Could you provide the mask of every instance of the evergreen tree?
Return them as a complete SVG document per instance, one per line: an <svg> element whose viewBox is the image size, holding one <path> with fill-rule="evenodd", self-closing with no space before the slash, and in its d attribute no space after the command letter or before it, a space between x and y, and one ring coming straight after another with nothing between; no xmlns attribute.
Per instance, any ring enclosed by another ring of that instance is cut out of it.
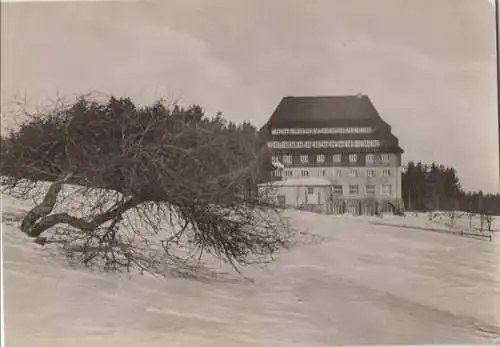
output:
<svg viewBox="0 0 500 347"><path fill-rule="evenodd" d="M500 215L500 194L485 194L481 191L477 192L465 192L461 187L459 178L456 171L453 167L448 167L434 163L428 165L420 162L416 163L411 160L406 166L402 176L402 188L403 198L405 205L408 210L426 211L431 210L460 210L475 213L482 213Z"/></svg>

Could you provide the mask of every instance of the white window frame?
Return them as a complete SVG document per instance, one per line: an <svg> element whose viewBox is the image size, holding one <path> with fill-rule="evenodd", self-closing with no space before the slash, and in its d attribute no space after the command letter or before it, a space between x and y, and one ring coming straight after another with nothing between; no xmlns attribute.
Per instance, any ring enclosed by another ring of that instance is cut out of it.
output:
<svg viewBox="0 0 500 347"><path fill-rule="evenodd" d="M367 177L375 177L375 169L371 168L368 168L367 171Z"/></svg>
<svg viewBox="0 0 500 347"><path fill-rule="evenodd" d="M372 153L368 154L366 154L366 162L371 163L375 162L375 155Z"/></svg>
<svg viewBox="0 0 500 347"><path fill-rule="evenodd" d="M334 163L340 163L342 160L342 155L340 154L333 154L332 159Z"/></svg>
<svg viewBox="0 0 500 347"><path fill-rule="evenodd" d="M343 175L343 170L341 168L337 168L339 169L336 169L336 176L338 177L342 177Z"/></svg>
<svg viewBox="0 0 500 347"><path fill-rule="evenodd" d="M286 164L292 164L293 160L293 156L288 154L289 155L284 155L283 158L283 162Z"/></svg>
<svg viewBox="0 0 500 347"><path fill-rule="evenodd" d="M382 196L383 195L392 195L392 185L390 184L382 184L381 189Z"/></svg>
<svg viewBox="0 0 500 347"><path fill-rule="evenodd" d="M303 164L305 164L309 162L309 155L307 154L301 154L300 157L300 162Z"/></svg>
<svg viewBox="0 0 500 347"><path fill-rule="evenodd" d="M385 177L389 177L391 176L391 172L390 168L384 168L382 171L383 176Z"/></svg>
<svg viewBox="0 0 500 347"><path fill-rule="evenodd" d="M366 184L365 187L365 191L367 195L374 195L376 192L376 185L374 184ZM368 187L373 187L373 189L368 189Z"/></svg>
<svg viewBox="0 0 500 347"><path fill-rule="evenodd" d="M333 193L336 195L343 195L343 185L339 184L335 184L334 186L333 184ZM336 189L338 188L340 187L340 191Z"/></svg>
<svg viewBox="0 0 500 347"><path fill-rule="evenodd" d="M349 154L349 162L354 163L352 162L357 162L357 154L353 153Z"/></svg>
<svg viewBox="0 0 500 347"><path fill-rule="evenodd" d="M307 170L301 170L301 176L304 177L309 177L309 171Z"/></svg>
<svg viewBox="0 0 500 347"><path fill-rule="evenodd" d="M314 187L307 187L307 194L309 195L313 195L314 193Z"/></svg>
<svg viewBox="0 0 500 347"><path fill-rule="evenodd" d="M359 175L359 170L356 168L352 168L351 170L350 168L349 175L351 177L358 177Z"/></svg>
<svg viewBox="0 0 500 347"><path fill-rule="evenodd" d="M349 195L359 195L359 184L350 184L349 187ZM352 188L357 187L357 189L355 190Z"/></svg>
<svg viewBox="0 0 500 347"><path fill-rule="evenodd" d="M378 140L365 141L361 140L333 140L329 141L270 141L266 143L269 148L285 149L296 148L360 148L358 147L366 148L379 147L380 145Z"/></svg>
<svg viewBox="0 0 500 347"><path fill-rule="evenodd" d="M316 158L318 163L324 163L325 161L325 155L323 154L317 154L317 158Z"/></svg>
<svg viewBox="0 0 500 347"><path fill-rule="evenodd" d="M390 161L390 154L388 153L382 153L381 156L381 160L385 162Z"/></svg>

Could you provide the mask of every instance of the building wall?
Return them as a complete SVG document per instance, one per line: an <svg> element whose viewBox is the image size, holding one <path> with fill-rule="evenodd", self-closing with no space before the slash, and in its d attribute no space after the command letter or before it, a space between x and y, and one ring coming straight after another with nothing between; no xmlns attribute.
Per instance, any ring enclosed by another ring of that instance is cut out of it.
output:
<svg viewBox="0 0 500 347"><path fill-rule="evenodd" d="M370 153L351 151L346 152L334 151L307 150L281 151L273 150L272 153L274 159L279 161L286 166L293 167L299 166L302 167L312 167L321 166L356 167L375 166L379 167L390 166L401 166L401 153ZM301 155L308 155L308 162L304 164L301 160ZM350 154L356 154L356 161L350 161ZM324 161L322 162L318 161L318 155L324 156ZM367 155L371 155L373 157L373 161L367 161ZM334 158L335 154L340 156L340 161L335 161ZM382 160L382 155L384 154L388 155L388 160ZM291 158L291 162L285 160Z"/></svg>
<svg viewBox="0 0 500 347"><path fill-rule="evenodd" d="M343 185L343 193L342 197L348 199L370 198L383 199L401 199L401 168L394 166L386 166L382 167L378 166L360 167L318 167L293 167L285 168L281 173L284 179L302 177L318 177L327 179L331 181L333 185ZM359 194L349 194L349 185L355 185L359 185ZM367 194L366 189L366 185L375 185L375 194ZM391 194L385 194L382 190L384 184L391 184ZM389 169L390 176L383 176L384 169ZM369 178L368 174L369 169L373 171L375 176ZM351 176L351 170L357 170L358 176ZM304 175L306 171L309 175Z"/></svg>
<svg viewBox="0 0 500 347"><path fill-rule="evenodd" d="M289 207L310 209L328 213L328 203L330 200L330 187L318 186L286 186L276 187L264 186L259 188L259 192L266 195L267 200L276 203L280 203L279 197L282 196L285 200L285 206Z"/></svg>
<svg viewBox="0 0 500 347"><path fill-rule="evenodd" d="M363 214L372 215L381 212L389 212L393 210L390 204L398 207L398 199L387 196L373 196L369 197L360 195L347 197L333 194L333 186L260 186L259 190L261 197L272 203L285 207L296 208L330 214Z"/></svg>

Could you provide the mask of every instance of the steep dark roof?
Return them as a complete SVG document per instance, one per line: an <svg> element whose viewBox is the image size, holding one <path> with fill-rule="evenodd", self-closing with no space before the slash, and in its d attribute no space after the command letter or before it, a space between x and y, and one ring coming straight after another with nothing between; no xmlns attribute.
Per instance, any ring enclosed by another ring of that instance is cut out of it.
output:
<svg viewBox="0 0 500 347"><path fill-rule="evenodd" d="M302 122L309 121L330 121L334 120L339 121L382 120L368 96L360 94L356 95L342 96L287 97L283 98L270 118L270 123L279 123L283 121L298 121Z"/></svg>

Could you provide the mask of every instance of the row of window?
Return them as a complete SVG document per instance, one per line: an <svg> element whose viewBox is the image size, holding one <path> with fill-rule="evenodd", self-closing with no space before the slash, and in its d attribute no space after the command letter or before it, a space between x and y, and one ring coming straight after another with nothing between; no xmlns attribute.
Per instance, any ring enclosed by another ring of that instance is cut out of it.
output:
<svg viewBox="0 0 500 347"><path fill-rule="evenodd" d="M326 160L326 154L316 154L316 163L324 163ZM285 164L292 164L293 160L292 155L283 155L282 159ZM354 163L358 161L358 154L352 153L348 155L349 162ZM371 163L375 162L375 154L366 154L365 159L367 163ZM310 155L306 154L302 154L300 157L300 162L304 164L309 162ZM342 159L342 154L335 154L331 157L334 163L340 163ZM380 157L382 161L386 162L390 161L390 154L386 153L382 153ZM280 162L281 157L276 155L272 157L272 162Z"/></svg>
<svg viewBox="0 0 500 347"><path fill-rule="evenodd" d="M267 143L268 147L274 149L282 149L305 148L373 148L380 147L380 140L322 140L320 141L271 141Z"/></svg>
<svg viewBox="0 0 500 347"><path fill-rule="evenodd" d="M348 169L348 175L351 177L359 177L359 169L355 168ZM366 170L367 177L376 177L376 169L371 168ZM387 177L391 176L391 168L382 168L382 176ZM344 169L339 168L335 170L337 178L344 176ZM304 169L299 172L302 177L310 177L309 170ZM293 171L291 170L284 170L284 177L293 177ZM321 171L321 176L326 176L326 168ZM276 176L281 176L279 171L277 169Z"/></svg>
<svg viewBox="0 0 500 347"><path fill-rule="evenodd" d="M370 127L337 127L335 128L280 128L272 129L271 132L272 135L287 135L320 134L363 134L372 133L373 129Z"/></svg>
<svg viewBox="0 0 500 347"><path fill-rule="evenodd" d="M360 195L360 185L356 184L350 184L348 187L348 195ZM382 184L380 187L380 193L383 195L392 195L392 184ZM367 184L365 187L365 195L374 195L376 192L376 185L371 184ZM344 195L344 186L338 184L333 186L333 191L334 195ZM308 187L307 191L309 195L315 194L315 187Z"/></svg>

